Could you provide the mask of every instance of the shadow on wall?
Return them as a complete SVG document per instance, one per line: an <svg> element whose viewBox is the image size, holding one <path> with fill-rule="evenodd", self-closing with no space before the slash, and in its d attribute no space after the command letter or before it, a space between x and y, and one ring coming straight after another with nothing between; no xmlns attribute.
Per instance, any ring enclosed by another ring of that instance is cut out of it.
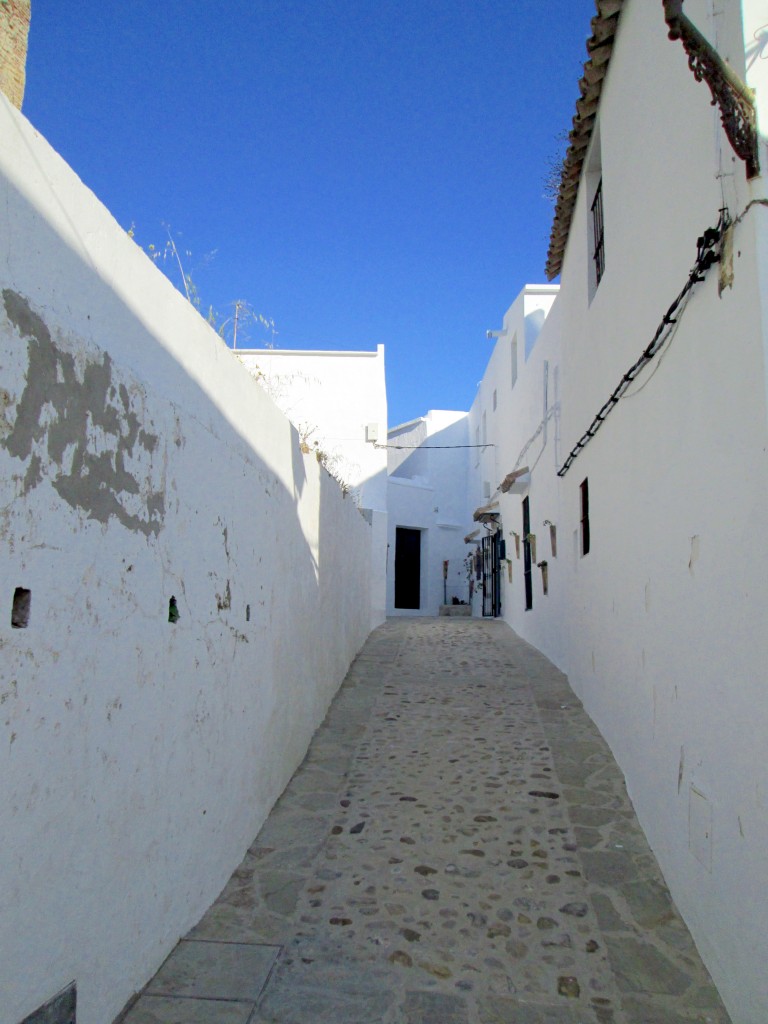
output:
<svg viewBox="0 0 768 1024"><path fill-rule="evenodd" d="M528 359L534 347L542 328L546 318L546 312L542 309L537 309L526 315L524 319L525 333L525 359Z"/></svg>
<svg viewBox="0 0 768 1024"><path fill-rule="evenodd" d="M369 627L368 526L313 458L305 465L295 431L171 284L162 323L189 336L190 360L183 367L148 325L113 289L107 277L72 248L13 185L0 179L9 240L24 239L24 252L9 252L0 263L0 319L3 377L0 405L1 579L28 595L25 619L0 623L8 686L0 683L3 714L0 885L6 895L0 928L2 1013L19 1021L77 978L81 1024L111 1020L218 893L296 767ZM252 402L254 422L239 429L211 392L232 392L235 411ZM195 352L222 377L218 384L192 375Z"/></svg>
<svg viewBox="0 0 768 1024"><path fill-rule="evenodd" d="M391 447L388 459L388 472L390 476L414 480L421 477L431 487L444 477L447 483L457 463L466 460L469 443L467 413L460 419L428 435L426 425L423 421L419 421L409 430L388 437L386 444ZM452 504L456 501L457 485L455 481L448 491L453 495ZM429 448L440 450L435 454L429 454Z"/></svg>

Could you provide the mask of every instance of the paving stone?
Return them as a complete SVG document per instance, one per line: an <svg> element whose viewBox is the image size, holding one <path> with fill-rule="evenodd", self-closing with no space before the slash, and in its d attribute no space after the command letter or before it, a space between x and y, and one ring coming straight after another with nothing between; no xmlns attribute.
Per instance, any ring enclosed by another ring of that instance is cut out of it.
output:
<svg viewBox="0 0 768 1024"><path fill-rule="evenodd" d="M555 1005L539 1006L522 1003L515 999L491 996L478 1001L478 1012L480 1024L588 1024L592 1024L596 1019L590 1011Z"/></svg>
<svg viewBox="0 0 768 1024"><path fill-rule="evenodd" d="M367 1024L374 1021L384 1021L396 997L391 985L387 983L387 975L380 972L351 972L335 962L314 963L305 966L292 962L277 972L264 997L258 1005L257 1021L272 1024Z"/></svg>
<svg viewBox="0 0 768 1024"><path fill-rule="evenodd" d="M637 868L629 854L624 850L615 850L606 850L584 851L581 855L581 861L588 880L593 883L617 887L622 883L632 880L637 876Z"/></svg>
<svg viewBox="0 0 768 1024"><path fill-rule="evenodd" d="M254 1003L250 1002L172 998L161 996L143 995L128 1014L122 1019L121 1024L248 1024Z"/></svg>
<svg viewBox="0 0 768 1024"><path fill-rule="evenodd" d="M185 941L179 943L147 987L147 994L171 996L181 996L205 999L256 1000L260 994L278 953L278 948L269 946L202 941Z"/></svg>
<svg viewBox="0 0 768 1024"><path fill-rule="evenodd" d="M704 1024L729 1022L668 892L631 807L622 776L600 734L559 672L500 621L447 618L391 620L371 634L296 774L225 889L188 938L168 960L132 1011L176 1013L184 1003L218 1002L218 1014L241 1012L237 1002L257 1004L248 1024L564 1024ZM257 943L274 943L245 970L208 964L206 948L265 950ZM240 1024L240 1019L203 1015L198 1024ZM126 1024L156 1024L137 1017ZM172 1015L157 1024L180 1024Z"/></svg>
<svg viewBox="0 0 768 1024"><path fill-rule="evenodd" d="M637 995L628 995L623 998L623 1010L627 1024L730 1024L730 1019L722 1005L704 1009L681 1005L675 1000L670 1000L660 997Z"/></svg>
<svg viewBox="0 0 768 1024"><path fill-rule="evenodd" d="M259 875L259 887L264 904L269 911L275 914L286 916L293 914L300 894L306 883L306 876L300 876L283 872L264 872Z"/></svg>
<svg viewBox="0 0 768 1024"><path fill-rule="evenodd" d="M617 912L609 896L604 893L597 893L592 895L591 899L593 907L597 916L599 925L602 931L607 932L626 931L630 928L630 924L623 919Z"/></svg>
<svg viewBox="0 0 768 1024"><path fill-rule="evenodd" d="M432 992L410 991L406 993L404 1009L404 1024L469 1024L468 1014L466 1001L459 997Z"/></svg>
<svg viewBox="0 0 768 1024"><path fill-rule="evenodd" d="M617 937L611 943L609 949L610 959L617 977L618 986L622 991L678 995L684 994L690 987L692 978L678 968L652 945L633 938Z"/></svg>
<svg viewBox="0 0 768 1024"><path fill-rule="evenodd" d="M651 879L640 882L629 883L620 887L620 891L629 906L634 921L643 927L656 929L672 922L676 919L676 913L668 890L664 884Z"/></svg>
<svg viewBox="0 0 768 1024"><path fill-rule="evenodd" d="M192 939L225 942L235 942L254 943L266 945L281 945L292 933L291 919L281 918L261 910L245 909L229 905L223 902L217 902L206 913L201 920L185 938Z"/></svg>

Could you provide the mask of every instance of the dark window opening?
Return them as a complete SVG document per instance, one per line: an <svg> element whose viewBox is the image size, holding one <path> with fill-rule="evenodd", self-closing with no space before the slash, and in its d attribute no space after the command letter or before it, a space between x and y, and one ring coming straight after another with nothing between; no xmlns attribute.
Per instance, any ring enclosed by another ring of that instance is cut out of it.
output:
<svg viewBox="0 0 768 1024"><path fill-rule="evenodd" d="M593 259L595 270L595 286L599 285L604 272L605 264L603 207L602 177L598 184L591 207L593 234Z"/></svg>
<svg viewBox="0 0 768 1024"><path fill-rule="evenodd" d="M590 533L589 510L589 502L588 479L585 478L580 487L581 521L581 551L582 557L590 552Z"/></svg>

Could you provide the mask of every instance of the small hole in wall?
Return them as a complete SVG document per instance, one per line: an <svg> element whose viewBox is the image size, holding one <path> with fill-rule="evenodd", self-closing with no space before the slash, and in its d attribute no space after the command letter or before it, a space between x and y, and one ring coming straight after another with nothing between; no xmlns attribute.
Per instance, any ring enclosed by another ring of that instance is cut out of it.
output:
<svg viewBox="0 0 768 1024"><path fill-rule="evenodd" d="M16 587L14 594L12 609L11 624L13 628L28 628L29 620L31 605L31 590L20 587Z"/></svg>
<svg viewBox="0 0 768 1024"><path fill-rule="evenodd" d="M246 621L250 622L251 611L250 604L246 604Z"/></svg>
<svg viewBox="0 0 768 1024"><path fill-rule="evenodd" d="M172 596L169 601L168 620L170 623L174 623L178 622L180 615L175 596Z"/></svg>

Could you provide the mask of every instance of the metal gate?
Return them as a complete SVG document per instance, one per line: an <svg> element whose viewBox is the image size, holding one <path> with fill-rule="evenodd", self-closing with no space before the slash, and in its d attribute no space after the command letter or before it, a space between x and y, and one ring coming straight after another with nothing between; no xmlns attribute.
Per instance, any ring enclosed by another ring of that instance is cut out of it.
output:
<svg viewBox="0 0 768 1024"><path fill-rule="evenodd" d="M500 548L501 540L501 533L497 531L482 538L481 544L482 552L483 617L498 617L501 613L501 582L500 578L501 560Z"/></svg>

